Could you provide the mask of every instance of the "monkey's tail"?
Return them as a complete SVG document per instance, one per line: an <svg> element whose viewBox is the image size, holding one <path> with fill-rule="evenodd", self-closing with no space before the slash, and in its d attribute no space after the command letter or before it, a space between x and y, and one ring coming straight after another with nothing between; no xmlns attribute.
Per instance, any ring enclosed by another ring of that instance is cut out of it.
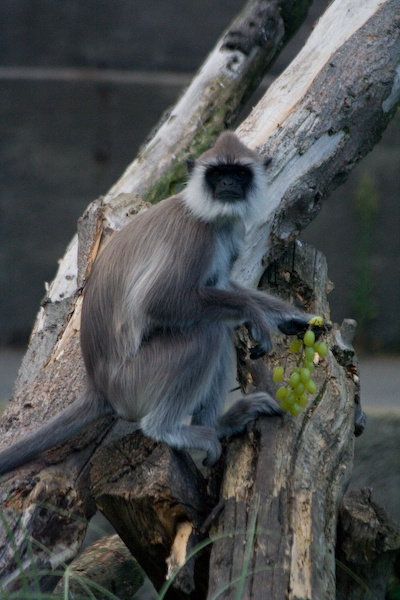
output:
<svg viewBox="0 0 400 600"><path fill-rule="evenodd" d="M107 400L88 387L76 400L42 427L0 453L0 476L30 461L44 451L71 438L99 418L115 413L113 409Z"/></svg>

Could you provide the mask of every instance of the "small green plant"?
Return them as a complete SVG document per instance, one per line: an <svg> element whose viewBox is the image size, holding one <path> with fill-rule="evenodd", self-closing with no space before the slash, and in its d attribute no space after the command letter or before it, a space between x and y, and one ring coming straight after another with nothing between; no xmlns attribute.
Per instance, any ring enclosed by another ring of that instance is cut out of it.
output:
<svg viewBox="0 0 400 600"><path fill-rule="evenodd" d="M121 600L118 596L89 578L81 575L65 563L60 562L59 569L55 570L38 567L33 547L37 547L51 558L52 552L42 544L25 532L23 545L17 543L9 525L4 511L0 508L0 522L7 535L9 544L13 552L15 562L19 573L20 589L16 591L4 589L4 581L0 580L0 600L67 600L72 597L76 600ZM53 592L49 593L41 590L41 582L45 578L63 578L63 589L58 593ZM82 518L71 514L64 510L41 502L41 506L80 522L85 522ZM101 528L94 527L101 534ZM23 528L21 522L19 527Z"/></svg>
<svg viewBox="0 0 400 600"><path fill-rule="evenodd" d="M65 564L60 564L60 569L56 571L36 568L32 547L37 546L51 557L51 552L41 544L27 536L26 543L31 560L32 570L28 573L24 572L23 558L19 553L12 533L8 526L4 513L0 508L0 521L8 531L10 543L16 554L16 561L21 573L21 589L17 591L5 591L0 583L0 600L68 600L72 598L76 600L121 600L118 596L89 578L80 575L69 566ZM269 533L258 525L261 519L260 511L268 511L270 507L261 508L261 495L255 494L248 525L246 529L240 530L226 531L222 534L210 533L210 537L199 543L186 557L187 562L206 547L221 539L242 536L246 543L241 572L218 590L210 600L218 600L232 586L234 590L234 600L244 600L246 580L254 574L270 569L272 565L268 564L256 569L251 568L252 555L254 548L257 544L257 536ZM40 591L40 581L44 576L57 577L63 577L63 587L59 593ZM377 600L365 583L345 565L336 560L337 568L343 570L367 592L371 595L371 600ZM179 569L176 570L169 580L165 582L157 596L157 600L163 600L174 581ZM398 582L393 581L393 585L389 587L388 600L400 600Z"/></svg>

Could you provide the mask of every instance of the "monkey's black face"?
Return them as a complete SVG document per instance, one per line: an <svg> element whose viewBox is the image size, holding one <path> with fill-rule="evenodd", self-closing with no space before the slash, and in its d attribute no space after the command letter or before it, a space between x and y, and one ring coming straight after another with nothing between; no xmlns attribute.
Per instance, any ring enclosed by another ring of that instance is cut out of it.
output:
<svg viewBox="0 0 400 600"><path fill-rule="evenodd" d="M252 185L254 176L251 168L249 167L236 164L221 164L211 166L206 170L205 179L207 184L211 190L214 199L229 202L245 200Z"/></svg>

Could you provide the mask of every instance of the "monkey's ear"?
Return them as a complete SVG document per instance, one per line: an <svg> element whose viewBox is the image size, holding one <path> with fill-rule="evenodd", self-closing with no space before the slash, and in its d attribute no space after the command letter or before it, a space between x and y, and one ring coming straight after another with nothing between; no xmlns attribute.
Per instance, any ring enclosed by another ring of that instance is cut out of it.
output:
<svg viewBox="0 0 400 600"><path fill-rule="evenodd" d="M186 164L188 172L188 173L192 173L193 170L195 165L195 160L191 159L186 159Z"/></svg>
<svg viewBox="0 0 400 600"><path fill-rule="evenodd" d="M270 157L268 157L264 159L263 164L266 169L270 164L272 162L272 158Z"/></svg>

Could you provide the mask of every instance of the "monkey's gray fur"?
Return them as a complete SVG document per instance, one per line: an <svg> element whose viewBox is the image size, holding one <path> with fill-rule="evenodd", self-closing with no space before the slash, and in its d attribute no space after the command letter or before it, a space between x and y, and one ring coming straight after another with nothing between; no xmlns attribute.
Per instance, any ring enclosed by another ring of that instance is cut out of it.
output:
<svg viewBox="0 0 400 600"><path fill-rule="evenodd" d="M265 392L247 395L222 415L235 359L232 338L233 328L245 323L257 344L251 357L258 358L270 350L269 330L279 328L284 332L293 334L306 328L310 315L305 315L280 299L242 287L229 280L231 268L241 249L246 219L266 200L267 188L264 163L259 155L243 145L234 133L224 132L212 149L204 153L195 163L187 186L183 192L162 202L141 215L112 238L95 263L85 290L81 328L81 346L87 373L86 388L81 397L43 427L0 454L0 473L5 473L30 460L43 451L70 438L96 419L112 413L137 423L145 435L178 449L195 448L207 451L206 464L213 465L221 454L220 438L243 430L247 423L261 414L273 415L281 412L273 398ZM191 425L184 425L181 421L191 415Z"/></svg>

